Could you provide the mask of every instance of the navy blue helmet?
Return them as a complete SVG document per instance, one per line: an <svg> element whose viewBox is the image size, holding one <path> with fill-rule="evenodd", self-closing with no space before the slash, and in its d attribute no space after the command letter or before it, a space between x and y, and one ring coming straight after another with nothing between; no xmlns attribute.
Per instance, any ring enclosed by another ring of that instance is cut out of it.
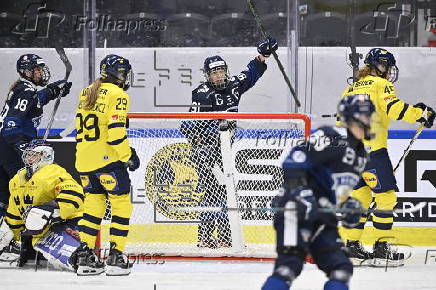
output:
<svg viewBox="0 0 436 290"><path fill-rule="evenodd" d="M100 64L100 75L103 80L108 80L114 83L126 91L130 86L130 79L131 65L127 59L120 56L114 54L110 54L103 58Z"/></svg>
<svg viewBox="0 0 436 290"><path fill-rule="evenodd" d="M18 60L16 65L17 71L21 77L32 82L36 85L43 86L47 85L50 78L50 70L41 57L35 54L25 54L20 56ZM40 76L35 75L35 68L40 68Z"/></svg>
<svg viewBox="0 0 436 290"><path fill-rule="evenodd" d="M396 62L395 58L392 53L382 48L372 48L368 53L365 58L364 63L369 66L376 69L377 74L381 77L385 78L388 76L388 81L394 82L398 79L399 71L398 67L396 66ZM377 66L382 65L386 68L385 71L381 71Z"/></svg>
<svg viewBox="0 0 436 290"><path fill-rule="evenodd" d="M207 82L217 90L224 90L227 86L230 78L228 71L228 67L226 63L222 57L215 55L217 56L212 56L205 59L204 64L204 71ZM218 74L215 76L211 76L211 74ZM222 72L221 74L218 72Z"/></svg>
<svg viewBox="0 0 436 290"><path fill-rule="evenodd" d="M365 139L370 139L373 137L370 133L371 119L372 116L375 111L375 107L370 99L369 95L363 94L357 94L344 97L339 103L337 113L338 119L343 123L348 125L353 122L357 123L364 129L365 133Z"/></svg>

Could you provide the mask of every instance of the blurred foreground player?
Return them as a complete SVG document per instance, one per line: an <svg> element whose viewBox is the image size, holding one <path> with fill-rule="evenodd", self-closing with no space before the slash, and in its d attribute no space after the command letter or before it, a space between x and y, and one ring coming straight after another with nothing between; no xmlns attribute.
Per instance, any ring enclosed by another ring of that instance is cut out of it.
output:
<svg viewBox="0 0 436 290"><path fill-rule="evenodd" d="M290 289L292 283L301 273L306 255L310 253L320 270L324 271L329 279L324 286L324 290L347 290L349 281L353 273L353 266L343 249L344 245L338 233L336 213L319 213L318 208L333 208L337 205L343 209L354 209L358 210L362 207L358 201L350 197L351 190L357 183L367 161L367 155L361 139L370 137L370 124L371 116L375 109L368 96L364 95L357 95L347 97L340 101L337 114L347 129L347 137L343 136L333 127L321 127L303 144L293 148L282 165L285 179L282 192L273 201L273 206L285 210L276 213L274 217L274 227L276 232L277 244L276 248L278 256L275 262L273 274L269 277L263 286L263 290L285 290ZM343 213L340 220L344 226L351 226L358 223L361 213Z"/></svg>
<svg viewBox="0 0 436 290"><path fill-rule="evenodd" d="M236 76L230 77L227 64L222 57L217 55L206 58L204 62L204 71L206 82L192 91L192 106L189 112L237 112L240 99L245 92L252 88L267 69L265 61L278 47L277 41L270 37L258 45L257 50L260 54L248 63L247 68ZM220 140L220 131L230 131L233 135L235 127L233 122L228 123L224 120L194 121L184 122L181 129L191 144L193 153L191 159L197 165L198 169L200 187L205 193L202 205L206 207L214 206L227 207L226 201L227 197L225 186L219 183L213 170L222 171L222 158ZM212 248L232 246L230 225L227 213L217 213L205 212L200 214L200 222L198 232L198 246ZM217 238L212 237L215 227L217 231Z"/></svg>
<svg viewBox="0 0 436 290"><path fill-rule="evenodd" d="M37 137L37 131L43 112L43 107L51 100L68 95L72 83L61 80L48 84L50 77L50 70L42 58L35 54L23 54L17 61L16 68L20 78L12 84L0 115L0 149L2 156L0 159L0 224L7 206L9 197L8 185L11 178L16 174L18 170L24 167L21 157L22 152L30 141ZM46 88L38 90L37 86Z"/></svg>
<svg viewBox="0 0 436 290"><path fill-rule="evenodd" d="M399 71L394 56L386 50L381 48L372 48L364 59L365 66L359 70L357 80L344 91L344 97L356 94L367 94L376 107L376 123L371 126L378 132L373 140L363 140L370 158L360 180L352 194L353 198L359 200L365 210L369 207L373 199L374 192L375 209L383 210L393 210L397 202L397 193L398 189L393 171L393 167L387 151L387 136L391 120L399 120L411 123L419 122L428 128L432 127L436 115L432 108L422 103L412 106L397 98L393 83L397 80ZM366 260L371 260L372 266L399 266L404 264L404 254L393 251L388 242L393 223L393 214L379 213L372 213L372 220L375 230L376 240L373 246L373 253L366 252L360 242L367 216L362 217L359 224L353 229L346 231L347 243L353 263L359 264Z"/></svg>
<svg viewBox="0 0 436 290"><path fill-rule="evenodd" d="M53 265L75 271L76 263L72 256L80 244L78 238L77 223L82 214L84 196L82 188L65 169L54 163L54 151L50 144L43 140L33 140L23 152L23 161L25 165L11 180L9 186L11 194L5 220L12 231L14 236L8 247L0 251L7 251L18 256L17 265L22 267L29 258L32 247L43 255Z"/></svg>
<svg viewBox="0 0 436 290"><path fill-rule="evenodd" d="M127 258L123 253L129 230L129 222L133 208L130 198L130 190L131 184L127 168L132 171L139 168L139 159L134 149L130 147L126 129L127 115L130 105L130 98L126 91L130 85L131 66L128 60L120 56L111 54L106 56L100 63L100 77L93 84L82 90L76 116L76 127L77 131L76 140L76 168L79 173L85 193L84 210L83 218L79 221L80 238L83 243L78 253L78 275L98 275L105 271L105 265L96 255L94 249L101 222L106 210L107 200L111 203L110 245L109 257L106 262L106 275L112 276L121 275L129 275L132 267Z"/></svg>

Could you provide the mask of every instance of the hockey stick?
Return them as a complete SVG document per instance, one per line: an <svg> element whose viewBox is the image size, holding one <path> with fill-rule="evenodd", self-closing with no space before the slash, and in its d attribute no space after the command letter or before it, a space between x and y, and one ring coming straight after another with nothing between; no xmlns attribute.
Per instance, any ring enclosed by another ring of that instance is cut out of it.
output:
<svg viewBox="0 0 436 290"><path fill-rule="evenodd" d="M54 108L50 117L43 139L46 140L48 136L50 130L53 124L55 115L57 111L60 104L60 100L64 90L64 86L60 91L59 96L58 96L54 105ZM67 81L71 72L72 68L72 66L65 53L64 48L56 47L56 52L59 54L60 58L64 64L66 70L64 80Z"/></svg>
<svg viewBox="0 0 436 290"><path fill-rule="evenodd" d="M411 140L409 144L406 149L405 149L403 154L395 167L393 171L394 173L394 175L402 162L409 153L412 145L422 132L423 131L425 127L423 123L417 130L414 136Z"/></svg>
<svg viewBox="0 0 436 290"><path fill-rule="evenodd" d="M278 57L277 53L274 50L272 53L284 78L291 92L297 107L301 107L301 105L300 101L299 101L295 91L291 84L282 64ZM254 5L253 0L247 0L247 3L253 16L254 16L256 22L264 38L267 38L268 36L265 31L258 13Z"/></svg>
<svg viewBox="0 0 436 290"><path fill-rule="evenodd" d="M317 212L324 213L330 213L334 214L339 213L343 213L358 214L356 213L365 214L377 213L384 214L388 214L395 213L397 214L412 213L420 210L427 205L427 202L421 202L416 205L408 209L399 209L387 210L369 209L365 210L361 209L335 208L319 208ZM270 212L274 212L296 211L296 208L285 208L281 207L273 208L246 208L206 207L174 207L169 210L180 211L186 211L209 212L214 212L237 211L247 211Z"/></svg>

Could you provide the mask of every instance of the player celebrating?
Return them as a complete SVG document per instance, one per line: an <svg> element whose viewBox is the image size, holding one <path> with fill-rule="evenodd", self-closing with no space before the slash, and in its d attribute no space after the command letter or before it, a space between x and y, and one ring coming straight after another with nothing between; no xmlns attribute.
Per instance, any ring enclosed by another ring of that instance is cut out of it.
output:
<svg viewBox="0 0 436 290"><path fill-rule="evenodd" d="M4 106L0 114L0 150L2 154L0 161L0 224L7 206L9 197L8 182L16 174L18 170L24 167L21 157L22 152L28 143L33 139L37 137L37 131L43 112L43 106L47 104L50 100L56 99L58 96L63 97L69 93L72 83L61 80L48 84L50 77L50 72L48 67L42 58L35 54L26 54L21 56L17 61L17 71L20 77L18 80L13 83L10 89ZM47 87L41 90L37 90L37 86Z"/></svg>
<svg viewBox="0 0 436 290"><path fill-rule="evenodd" d="M22 159L25 165L11 180L9 186L11 194L5 220L15 235L10 245L14 245L17 241L21 241L21 247L10 247L17 249L19 255L18 266L23 266L29 257L28 253L33 243L33 248L44 255L50 263L72 270L75 270L75 261L70 258L75 249L79 247L78 233L76 229L77 223L82 214L84 196L82 188L65 169L54 163L54 151L50 144L43 140L32 140L24 151Z"/></svg>
<svg viewBox="0 0 436 290"><path fill-rule="evenodd" d="M342 249L343 244L338 233L336 215L332 213L321 213L318 208L332 207L338 203L342 209L354 209L358 211L361 207L359 202L349 196L352 189L357 183L366 163L367 155L361 139L370 136L370 122L371 116L375 109L368 96L364 95L347 96L338 105L338 115L348 130L346 139L334 127L321 127L303 144L293 148L283 163L284 179L283 191L273 201L273 207L284 208L285 211L277 212L274 217L274 227L276 232L278 257L275 262L273 274L269 277L263 286L262 290L284 290L289 289L292 283L301 272L306 254L310 253L318 267L325 272L329 279L324 286L324 290L347 290L349 281L353 273L353 266L346 254ZM358 223L360 214L356 213L342 213L342 225L349 226Z"/></svg>
<svg viewBox="0 0 436 290"><path fill-rule="evenodd" d="M83 218L79 223L80 237L83 243L78 253L78 275L96 275L104 272L104 265L94 253L95 242L106 207L106 198L111 202L112 217L110 229L110 249L106 271L106 275L129 275L131 266L123 253L129 229L129 220L133 209L130 199L130 180L126 167L132 171L139 168L139 159L134 149L129 146L126 129L127 115L130 105L130 97L125 91L129 88L131 67L128 60L122 57L112 54L106 56L100 63L100 78L81 92L79 105L76 116L76 127L77 131L76 142L76 168L79 173L85 193L84 211Z"/></svg>
<svg viewBox="0 0 436 290"><path fill-rule="evenodd" d="M236 76L230 77L227 64L219 55L206 58L204 62L204 70L206 82L192 91L192 106L189 112L209 112L238 111L238 105L242 94L251 88L263 74L267 68L265 61L278 47L276 39L269 37L257 46L259 55L249 62L247 69ZM221 130L234 130L234 124L219 124L218 120L206 121L185 122L182 126L182 131L189 140L193 148L192 160L198 165L199 183L206 193L202 202L203 206L226 206L226 195L224 185L220 185L213 171L214 167L222 169L222 158L220 148L219 125ZM198 247L231 247L231 233L227 214L219 214L206 212L200 214L200 222L198 233ZM214 238L212 234L215 228L217 222L218 240Z"/></svg>
<svg viewBox="0 0 436 290"><path fill-rule="evenodd" d="M370 160L367 165L361 179L353 192L353 197L360 201L365 209L369 207L373 198L372 193L374 191L376 208L382 210L393 210L397 200L396 190L398 191L392 165L387 152L387 137L390 120L401 120L411 123L418 122L423 124L429 129L432 125L436 115L430 107L422 103L411 106L398 98L392 83L398 79L398 70L394 56L386 50L381 48L372 48L366 56L364 62L367 65L358 71L358 80L346 89L343 96L347 96L355 94L367 94L375 105L377 118L377 137L372 140L363 140L370 153ZM347 245L350 251L351 258L357 262L374 258L373 264L386 266L386 264L396 266L403 264L404 260L404 253L393 253L387 241L381 237L392 236L389 232L393 224L393 214L386 214L374 213L372 219L377 239L373 247L373 253L366 252L359 241L362 234L367 217L362 217L360 222L354 229L347 231L348 240Z"/></svg>

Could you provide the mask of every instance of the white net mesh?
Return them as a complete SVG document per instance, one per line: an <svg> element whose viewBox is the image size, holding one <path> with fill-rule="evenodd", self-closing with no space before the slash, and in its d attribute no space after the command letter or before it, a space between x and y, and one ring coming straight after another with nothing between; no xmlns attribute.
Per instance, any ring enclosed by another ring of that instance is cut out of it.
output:
<svg viewBox="0 0 436 290"><path fill-rule="evenodd" d="M274 234L272 226L272 212L242 210L257 207L268 208L272 199L282 184L281 160L293 145L304 137L305 120L296 119L290 113L288 119L275 119L272 113L269 119L258 120L256 114L252 114L251 119L224 119L170 119L160 118L138 119L130 118L130 128L128 132L130 143L136 150L141 160L141 167L130 175L132 186L131 198L134 206L126 251L137 254L172 255L272 257L274 253ZM240 208L240 211L226 211L218 212L206 211L207 207ZM102 228L102 239L103 245L108 239L107 225ZM110 222L110 206L104 219ZM207 117L214 117L213 113Z"/></svg>

